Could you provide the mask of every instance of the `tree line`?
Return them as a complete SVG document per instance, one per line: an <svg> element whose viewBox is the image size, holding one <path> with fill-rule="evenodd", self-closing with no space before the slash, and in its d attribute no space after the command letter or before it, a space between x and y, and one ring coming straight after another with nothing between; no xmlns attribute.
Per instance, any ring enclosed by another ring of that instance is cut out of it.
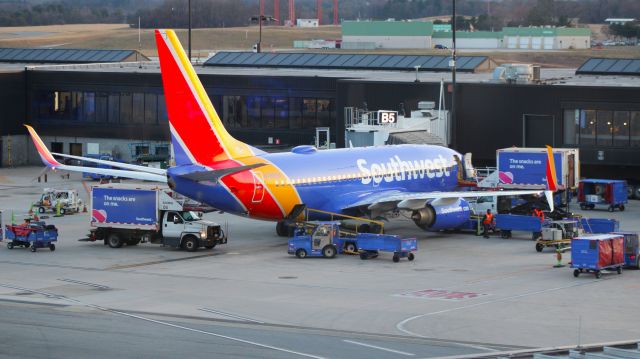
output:
<svg viewBox="0 0 640 359"><path fill-rule="evenodd" d="M144 28L164 27L184 28L188 26L187 0L34 0L0 1L0 26L13 26L81 23L128 23L137 25L139 17ZM504 26L552 25L567 26L572 18L578 18L581 23L601 23L608 17L628 17L632 14L640 14L640 0L456 0L457 14L464 15L457 28L482 30L499 29ZM339 14L340 20L371 19L383 20L391 18L399 20L451 15L452 0L340 0ZM192 0L192 27L224 27L249 25L249 17L259 14L259 0ZM296 0L296 18L316 18L316 0ZM332 0L324 0L322 23L329 24L333 21ZM288 0L280 0L280 23L287 19ZM274 15L273 0L265 0L265 14Z"/></svg>

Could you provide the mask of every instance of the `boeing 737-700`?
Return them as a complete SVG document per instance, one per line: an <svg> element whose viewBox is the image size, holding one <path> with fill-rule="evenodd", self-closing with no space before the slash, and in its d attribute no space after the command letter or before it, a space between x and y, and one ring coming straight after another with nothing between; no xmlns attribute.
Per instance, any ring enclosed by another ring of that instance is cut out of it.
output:
<svg viewBox="0 0 640 359"><path fill-rule="evenodd" d="M458 227L469 218L470 210L466 199L481 196L545 195L551 207L551 191L528 190L488 191L472 191L459 185L466 171L460 153L446 147L427 145L401 145L323 150L305 145L296 147L285 153L267 153L235 139L228 133L207 95L175 33L170 30L156 30L155 34L168 113L175 165L166 170L60 154L54 154L110 165L124 170L65 165L58 162L50 152L32 127L26 126L45 165L54 169L90 172L100 174L163 182L177 192L225 212L263 220L279 221L278 232L282 232L282 221L298 216L301 206L336 213L373 217L396 211L408 211L417 225L426 230L438 230Z"/></svg>

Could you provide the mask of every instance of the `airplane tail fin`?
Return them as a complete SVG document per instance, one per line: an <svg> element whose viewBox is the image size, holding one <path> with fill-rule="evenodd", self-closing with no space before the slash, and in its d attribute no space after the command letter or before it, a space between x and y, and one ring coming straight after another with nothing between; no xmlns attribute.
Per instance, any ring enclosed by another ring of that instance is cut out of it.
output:
<svg viewBox="0 0 640 359"><path fill-rule="evenodd" d="M553 155L553 150L551 146L546 146L547 150L547 163L546 168L547 186L547 190L554 191L558 190L556 171L555 163Z"/></svg>
<svg viewBox="0 0 640 359"><path fill-rule="evenodd" d="M170 124L171 138L177 165L194 164L208 165L214 162L249 156L254 154L251 147L233 138L226 130L203 87L177 36L173 30L156 30L155 34L160 62L166 105Z"/></svg>

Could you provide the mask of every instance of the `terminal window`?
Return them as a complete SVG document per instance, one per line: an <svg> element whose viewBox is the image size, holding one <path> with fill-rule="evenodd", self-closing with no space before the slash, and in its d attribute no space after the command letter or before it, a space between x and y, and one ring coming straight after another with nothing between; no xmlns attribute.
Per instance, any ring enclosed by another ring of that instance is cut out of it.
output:
<svg viewBox="0 0 640 359"><path fill-rule="evenodd" d="M563 136L565 145L591 146L606 147L640 147L640 111L592 109L564 109L564 117Z"/></svg>

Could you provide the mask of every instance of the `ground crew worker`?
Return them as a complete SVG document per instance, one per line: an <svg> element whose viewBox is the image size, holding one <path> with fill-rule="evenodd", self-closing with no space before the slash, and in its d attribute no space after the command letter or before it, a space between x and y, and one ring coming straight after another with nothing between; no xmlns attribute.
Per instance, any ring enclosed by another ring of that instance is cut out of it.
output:
<svg viewBox="0 0 640 359"><path fill-rule="evenodd" d="M544 212L536 206L533 209L532 217L533 216L535 216L539 218L542 223L545 219ZM542 233L540 232L534 232L533 235L534 240L535 240L542 237Z"/></svg>
<svg viewBox="0 0 640 359"><path fill-rule="evenodd" d="M541 222L545 220L544 212L537 207L534 207L532 215L538 217L539 217Z"/></svg>
<svg viewBox="0 0 640 359"><path fill-rule="evenodd" d="M486 213L483 218L483 231L484 229L483 236L485 238L489 238L489 231L492 225L493 225L494 217L490 209L487 209Z"/></svg>

